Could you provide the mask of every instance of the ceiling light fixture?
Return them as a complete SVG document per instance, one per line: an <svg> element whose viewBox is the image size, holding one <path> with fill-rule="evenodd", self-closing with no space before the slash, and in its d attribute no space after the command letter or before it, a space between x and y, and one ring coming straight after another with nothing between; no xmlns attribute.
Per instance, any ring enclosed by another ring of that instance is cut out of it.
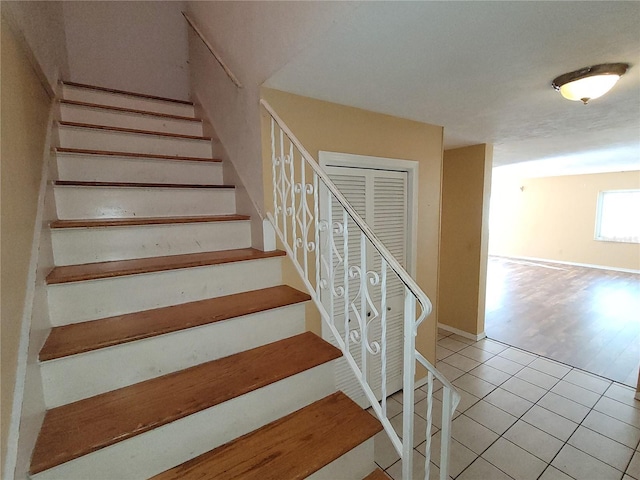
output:
<svg viewBox="0 0 640 480"><path fill-rule="evenodd" d="M586 105L590 99L598 98L608 92L615 84L618 80L629 68L629 64L623 63L612 63L610 64L602 64L583 68L579 70L561 75L554 79L552 83L553 88L561 93L564 98L575 101L581 101Z"/></svg>

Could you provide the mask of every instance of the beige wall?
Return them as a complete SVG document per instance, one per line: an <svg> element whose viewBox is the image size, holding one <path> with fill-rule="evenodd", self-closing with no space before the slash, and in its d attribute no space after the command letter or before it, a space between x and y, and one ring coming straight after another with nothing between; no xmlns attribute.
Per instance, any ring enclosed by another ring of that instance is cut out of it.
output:
<svg viewBox="0 0 640 480"><path fill-rule="evenodd" d="M189 99L189 86L187 25L181 13L185 6L183 1L72 1L64 3L64 14L69 65L69 77L64 78L77 82L185 100Z"/></svg>
<svg viewBox="0 0 640 480"><path fill-rule="evenodd" d="M499 178L496 173L492 202L490 246L490 252L495 255L528 257L625 269L640 270L640 246L636 244L596 241L594 237L597 199L600 191L622 189L640 189L640 171L612 173L525 179Z"/></svg>
<svg viewBox="0 0 640 480"><path fill-rule="evenodd" d="M18 41L26 45L25 53L29 58L30 63L38 64L37 73L43 82L48 85L50 92L55 91L58 79L67 77L69 73L64 25L63 2L57 1L1 1L2 14L5 19L13 28Z"/></svg>
<svg viewBox="0 0 640 480"><path fill-rule="evenodd" d="M7 438L10 422L16 375L17 359L31 256L44 153L47 123L51 101L32 66L16 35L6 24L3 17L1 36L1 166L0 170L1 182L0 206L2 210L1 223L1 295L2 299L1 324L1 391L2 459L6 458Z"/></svg>
<svg viewBox="0 0 640 480"><path fill-rule="evenodd" d="M488 223L491 180L492 147L483 144L444 151L443 165L441 239L439 265L439 289L438 293L439 313L439 322L473 335L478 335L484 332L485 307Z"/></svg>
<svg viewBox="0 0 640 480"><path fill-rule="evenodd" d="M420 328L417 343L421 352L431 360L435 359L435 328L437 316L437 267L439 242L440 186L442 162L442 127L435 126L326 102L268 89L263 89L263 96L288 125L313 157L317 160L319 150L419 161L418 236L417 282L434 303L434 312ZM264 168L271 168L268 132L263 136ZM290 268L285 273L285 280L300 289L304 289L294 270ZM308 322L308 329L320 333L320 319L316 312ZM271 188L266 182L264 191L269 192ZM268 194L267 205L272 204Z"/></svg>

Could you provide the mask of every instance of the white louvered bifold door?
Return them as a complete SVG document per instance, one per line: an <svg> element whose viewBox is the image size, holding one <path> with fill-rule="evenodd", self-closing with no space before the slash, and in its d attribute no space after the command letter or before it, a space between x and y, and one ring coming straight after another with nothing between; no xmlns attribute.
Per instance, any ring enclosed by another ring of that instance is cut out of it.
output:
<svg viewBox="0 0 640 480"><path fill-rule="evenodd" d="M352 206L372 227L378 237L403 266L407 263L407 172L340 167L326 167L327 173ZM387 394L393 393L402 387L402 321L404 289L397 277L388 269L386 306L387 326ZM357 381L345 360L339 360L336 364L336 386L361 405L366 406L366 400ZM381 334L381 296L380 285L375 286L369 285L369 292L374 304L374 308L365 307L366 313L373 318L370 326L369 341L379 341ZM333 310L337 328L344 339L345 333L345 319L353 328L357 323L351 308L361 309L360 297L349 308L345 318L344 298L333 298ZM352 220L348 217L347 224L349 253L346 266L361 265L360 232L356 228ZM369 372L368 381L377 396L381 396L381 356L368 354L367 359ZM365 257L367 269L380 273L381 260L377 251L367 242ZM343 210L333 199L331 213L332 222L343 222ZM359 367L361 367L361 345L349 341L349 348ZM340 264L334 270L335 285L344 286L344 265ZM360 279L348 279L348 295L352 300L360 285ZM334 234L336 250L342 255L344 244L343 235ZM322 335L332 342L332 335L325 328ZM325 291L323 301L328 307L330 301ZM324 200L324 212L328 209ZM334 264L340 263L334 257ZM323 211L322 218L327 218Z"/></svg>

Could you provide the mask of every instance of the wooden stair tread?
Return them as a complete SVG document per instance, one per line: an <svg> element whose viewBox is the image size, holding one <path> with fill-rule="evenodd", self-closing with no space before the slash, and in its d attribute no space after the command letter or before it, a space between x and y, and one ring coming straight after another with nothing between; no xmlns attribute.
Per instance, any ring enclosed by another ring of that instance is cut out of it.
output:
<svg viewBox="0 0 640 480"><path fill-rule="evenodd" d="M85 155L106 156L111 156L156 159L177 160L203 162L214 162L219 163L223 160L203 157L175 156L165 155L158 154L142 153L111 151L84 149L60 147L56 147L55 151L59 153L81 154Z"/></svg>
<svg viewBox="0 0 640 480"><path fill-rule="evenodd" d="M146 217L124 218L91 219L81 220L56 220L50 223L49 227L53 229L80 228L119 227L131 226L154 225L197 223L203 223L233 221L245 221L251 218L246 215L220 215L216 216L169 217Z"/></svg>
<svg viewBox="0 0 640 480"><path fill-rule="evenodd" d="M35 474L97 450L203 410L337 358L341 355L340 351L309 331L289 338L187 369L82 400L47 411L32 457L30 473Z"/></svg>
<svg viewBox="0 0 640 480"><path fill-rule="evenodd" d="M277 250L266 252L251 248L176 255L127 260L111 261L77 265L61 266L55 267L46 278L47 285L90 280L122 276L212 265L241 261L262 259L286 255L285 252Z"/></svg>
<svg viewBox="0 0 640 480"><path fill-rule="evenodd" d="M124 113L129 113L160 117L170 119L189 121L201 123L201 120L197 118L169 114L129 108L100 104L71 100L61 99L59 102L67 105L85 107L98 109L111 110Z"/></svg>
<svg viewBox="0 0 640 480"><path fill-rule="evenodd" d="M189 303L128 314L53 328L40 353L40 362L85 352L199 326L310 300L310 295L284 285L251 291Z"/></svg>
<svg viewBox="0 0 640 480"><path fill-rule="evenodd" d="M58 121L58 124L64 126L103 130L115 131L125 133L160 136L194 140L199 140L210 141L211 137L198 136L192 135L174 133L153 131L119 127L74 122L62 121Z"/></svg>
<svg viewBox="0 0 640 480"><path fill-rule="evenodd" d="M58 180L54 182L54 186L72 186L95 187L111 187L134 188L185 188L208 189L232 189L236 186L230 185L195 184L182 184L160 183L128 182L110 182L88 181L70 181Z"/></svg>
<svg viewBox="0 0 640 480"><path fill-rule="evenodd" d="M364 480L390 480L390 477L385 474L381 469L377 468L377 469L373 471L373 472L363 479Z"/></svg>
<svg viewBox="0 0 640 480"><path fill-rule="evenodd" d="M143 98L187 105L192 106L193 102L182 100L164 97L145 94L115 89L69 81L62 81L63 84L68 86L102 91L109 93L121 94Z"/></svg>
<svg viewBox="0 0 640 480"><path fill-rule="evenodd" d="M363 410L340 391L213 450L153 477L154 480L196 479L210 480L283 480L304 479L370 438L382 429L379 421Z"/></svg>

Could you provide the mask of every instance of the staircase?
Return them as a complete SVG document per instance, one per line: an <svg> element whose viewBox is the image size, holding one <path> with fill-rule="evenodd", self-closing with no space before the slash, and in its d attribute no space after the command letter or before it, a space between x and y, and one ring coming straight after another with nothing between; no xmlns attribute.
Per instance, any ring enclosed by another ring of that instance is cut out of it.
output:
<svg viewBox="0 0 640 480"><path fill-rule="evenodd" d="M50 316L53 328L40 354L43 389L48 409L33 453L30 474L33 479L127 479L131 478L266 479L381 479L373 461L373 436L382 429L377 420L335 389L333 363L342 353L304 328L304 305L311 297L281 283L282 251L263 252L252 248L249 218L235 213L235 186L223 184L221 161L216 160L216 141L203 136L202 125L190 103L64 82L56 151L57 175L53 190L58 219L50 224L55 267L47 277Z"/></svg>

